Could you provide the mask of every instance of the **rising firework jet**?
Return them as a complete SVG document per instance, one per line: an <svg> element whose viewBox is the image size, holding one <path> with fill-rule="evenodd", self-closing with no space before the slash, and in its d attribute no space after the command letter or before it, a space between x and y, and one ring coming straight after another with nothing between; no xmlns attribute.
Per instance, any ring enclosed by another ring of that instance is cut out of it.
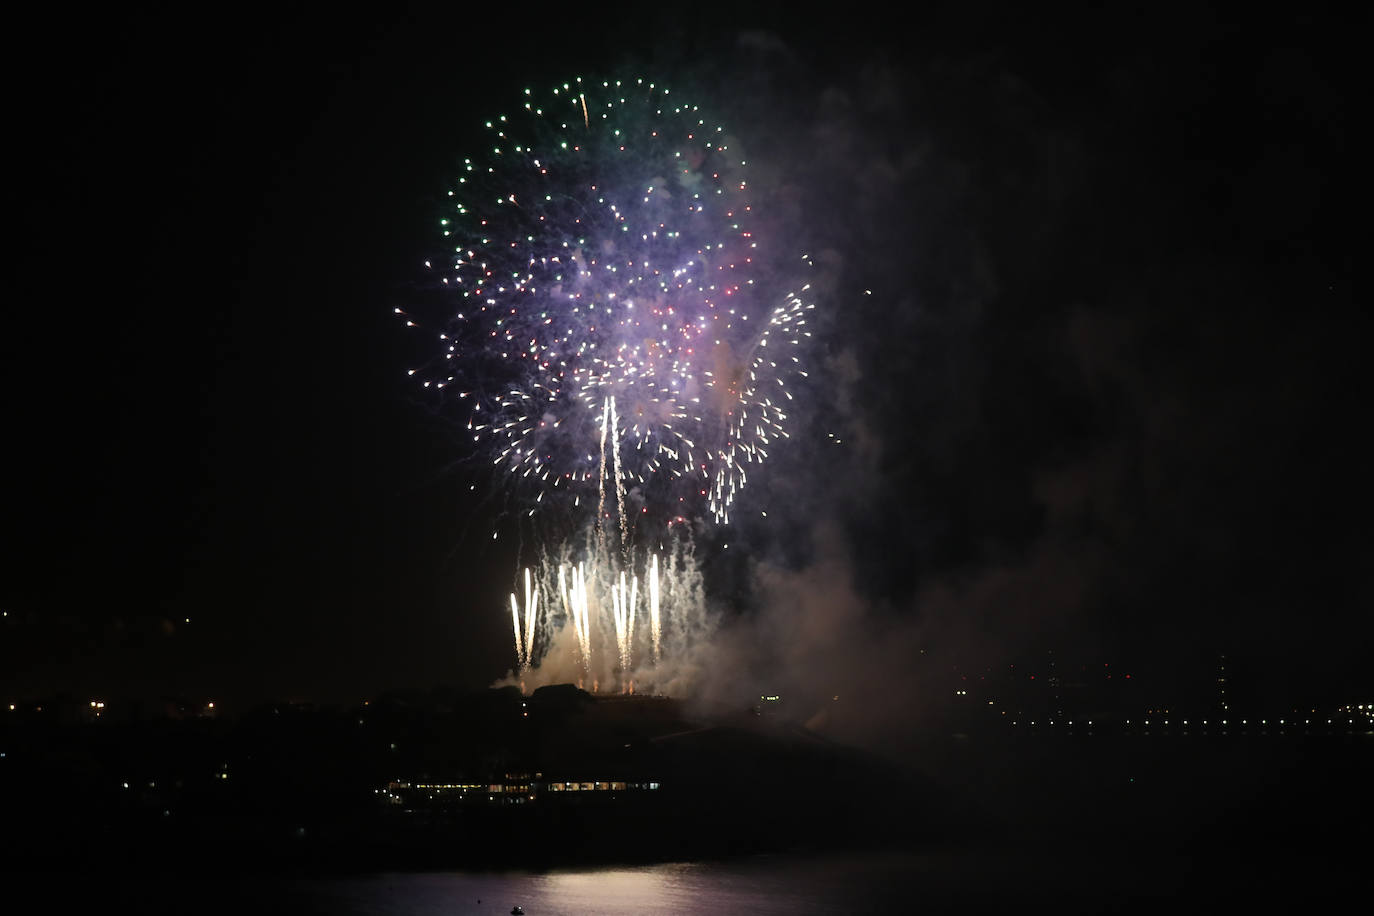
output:
<svg viewBox="0 0 1374 916"><path fill-rule="evenodd" d="M530 571L526 568L524 580L523 628L521 610L515 593L511 593L511 606L517 662L522 673L528 671L531 666L536 622L538 616L539 590L537 586L531 591Z"/></svg>
<svg viewBox="0 0 1374 916"><path fill-rule="evenodd" d="M591 82L578 79L541 94L526 89L523 109L485 122L491 143L485 157L464 160L440 226L448 251L428 264L453 307L445 317L431 321L402 314L408 323L436 336L438 356L411 373L460 404L475 443L486 446L492 464L510 474L531 516L552 502L581 511L594 497L603 518L611 483L623 542L638 524L707 513L724 524L749 472L786 433L789 377L804 373L798 350L808 331L806 289L779 285L779 253L768 248L759 231L766 221L736 141L692 104L645 80Z"/></svg>
<svg viewBox="0 0 1374 916"><path fill-rule="evenodd" d="M713 622L704 608L701 579L688 538L674 539L665 550L624 563L622 552L605 538L589 533L579 552L566 548L542 557L538 565L524 570L523 603L518 592L510 596L516 643L519 680L573 681L592 689L594 684L624 691L634 688L664 691L688 680L690 659L713 633ZM541 594L558 595L558 601L540 599ZM638 624L648 620L647 634Z"/></svg>

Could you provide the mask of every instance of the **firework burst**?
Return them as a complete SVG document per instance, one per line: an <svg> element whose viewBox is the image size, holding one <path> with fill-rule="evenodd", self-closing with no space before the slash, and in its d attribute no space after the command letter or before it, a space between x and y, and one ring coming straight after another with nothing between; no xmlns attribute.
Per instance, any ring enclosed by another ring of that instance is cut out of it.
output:
<svg viewBox="0 0 1374 916"><path fill-rule="evenodd" d="M786 382L802 370L798 347L808 335L806 286L790 293L775 285L777 260L759 236L764 221L743 157L726 131L668 89L643 80L593 82L576 80L541 94L526 89L524 108L485 123L491 144L484 158L464 160L440 226L448 253L428 263L452 308L442 321L405 320L436 336L440 355L411 374L460 404L473 440L515 481L532 515L549 502L607 512L607 482L616 496L623 540L628 537L625 492L634 493L634 511L658 521L669 516L705 514L727 523L737 493L785 430L791 393Z"/></svg>

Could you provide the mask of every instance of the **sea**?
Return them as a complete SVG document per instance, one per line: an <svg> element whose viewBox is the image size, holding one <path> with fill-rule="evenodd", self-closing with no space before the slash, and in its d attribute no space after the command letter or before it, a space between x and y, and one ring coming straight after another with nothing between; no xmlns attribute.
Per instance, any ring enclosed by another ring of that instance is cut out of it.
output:
<svg viewBox="0 0 1374 916"><path fill-rule="evenodd" d="M517 907L527 916L698 914L910 914L1142 913L1349 912L1351 899L1367 900L1372 846L1367 822L1374 803L1373 733L1327 739L1229 739L1202 745L1185 735L1059 745L1038 741L1000 755L983 752L967 756L967 789L980 788L973 828L947 834L948 821L901 823L912 842L850 836L812 847L831 850L640 864L542 868L522 866L518 843L489 858L516 866L492 871L454 857L451 867L423 870L358 870L356 857L337 865L353 871L242 871L243 863L222 862L191 844L170 865L162 852L130 842L112 843L122 854L100 869L88 860L54 861L44 869L0 862L5 914L96 913L341 916L503 916ZM645 839L628 830L617 848L597 848L602 862L646 860ZM880 805L880 796L870 793L854 803Z"/></svg>
<svg viewBox="0 0 1374 916"><path fill-rule="evenodd" d="M1329 869L1296 849L1293 858L1246 862L1243 857L1178 855L1163 847L1147 855L1138 850L1058 850L1051 845L1032 851L891 852L763 856L720 862L696 862L541 871L383 873L348 877L238 877L213 873L152 878L105 876L96 896L75 909L36 895L27 898L43 903L24 913L122 911L145 914L332 914L350 916L500 916L518 908L527 916L666 916L670 914L805 914L1140 913L1234 912L1281 903L1314 912L1334 911L1343 895L1361 880L1334 863Z"/></svg>

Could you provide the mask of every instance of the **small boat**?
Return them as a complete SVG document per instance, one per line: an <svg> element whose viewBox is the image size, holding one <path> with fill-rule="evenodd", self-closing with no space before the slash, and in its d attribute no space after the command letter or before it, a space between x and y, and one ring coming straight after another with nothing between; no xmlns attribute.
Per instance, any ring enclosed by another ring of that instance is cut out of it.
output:
<svg viewBox="0 0 1374 916"><path fill-rule="evenodd" d="M518 905L514 905L511 911L512 916L524 916L524 911L522 907Z"/></svg>

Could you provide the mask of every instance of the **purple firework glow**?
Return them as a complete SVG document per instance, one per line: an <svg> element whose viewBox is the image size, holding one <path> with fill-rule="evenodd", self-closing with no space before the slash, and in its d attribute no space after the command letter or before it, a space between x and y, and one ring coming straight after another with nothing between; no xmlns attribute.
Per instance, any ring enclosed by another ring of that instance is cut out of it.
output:
<svg viewBox="0 0 1374 916"><path fill-rule="evenodd" d="M439 329L440 356L411 374L464 405L473 440L490 449L491 461L518 480L533 515L547 499L588 508L594 493L604 508L608 480L619 499L624 534L626 490L654 517L695 515L703 508L724 523L749 471L786 432L789 376L803 373L797 347L807 336L805 286L792 293L774 286L776 259L756 233L761 220L743 159L725 130L660 86L642 80L594 82L578 80L556 87L543 99L527 88L521 111L485 123L492 144L484 161L465 159L440 228L449 247L448 262L426 262L439 276L452 311Z"/></svg>

